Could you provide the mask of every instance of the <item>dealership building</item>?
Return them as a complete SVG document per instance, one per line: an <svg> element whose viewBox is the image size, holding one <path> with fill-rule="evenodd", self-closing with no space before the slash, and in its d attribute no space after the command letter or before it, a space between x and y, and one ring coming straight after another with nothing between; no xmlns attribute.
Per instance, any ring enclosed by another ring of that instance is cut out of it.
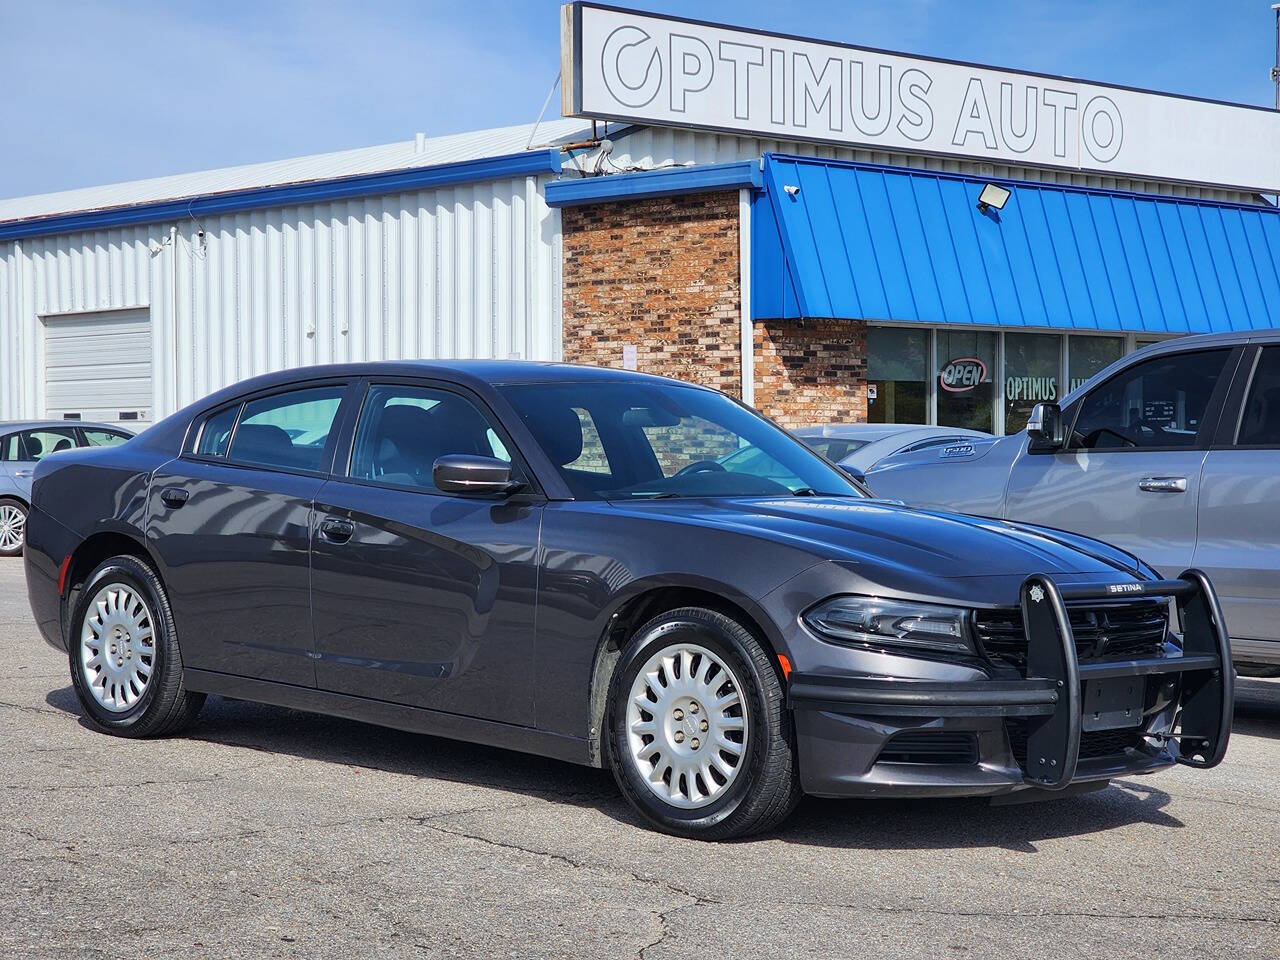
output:
<svg viewBox="0 0 1280 960"><path fill-rule="evenodd" d="M1280 114L1270 110L574 3L562 8L562 117L525 125L0 202L0 419L42 417L146 423L237 379L286 367L352 360L479 357L564 360L654 371L726 390L788 425L857 421L938 423L1002 432L1020 430L1033 403L1057 398L1111 361L1153 340L1190 333L1280 327L1280 216L1270 199L1280 187Z"/></svg>

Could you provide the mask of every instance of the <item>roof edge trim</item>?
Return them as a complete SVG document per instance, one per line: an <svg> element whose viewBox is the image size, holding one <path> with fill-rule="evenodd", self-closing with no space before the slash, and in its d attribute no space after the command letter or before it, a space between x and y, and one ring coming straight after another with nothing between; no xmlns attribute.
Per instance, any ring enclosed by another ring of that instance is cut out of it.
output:
<svg viewBox="0 0 1280 960"><path fill-rule="evenodd" d="M513 177L560 172L560 149L552 148L430 166L238 190L175 199L0 222L0 241L5 241L158 222L300 204L319 203L365 196L405 192Z"/></svg>

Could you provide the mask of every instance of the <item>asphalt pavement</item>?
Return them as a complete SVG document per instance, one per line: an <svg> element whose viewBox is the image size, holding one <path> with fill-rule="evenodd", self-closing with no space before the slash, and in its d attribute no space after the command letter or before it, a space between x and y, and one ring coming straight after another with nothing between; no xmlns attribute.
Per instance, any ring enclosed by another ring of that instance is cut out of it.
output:
<svg viewBox="0 0 1280 960"><path fill-rule="evenodd" d="M883 802L806 800L778 834L719 846L673 839L642 828L604 771L280 709L214 698L184 738L141 742L104 736L86 728L69 684L66 659L40 641L27 607L20 560L0 562L0 958L79 958L642 957L646 958L857 957L1280 957L1280 681L1240 681L1236 729L1226 761L1214 771L1178 770L1120 780L1098 793L1046 803L999 807L977 800Z"/></svg>

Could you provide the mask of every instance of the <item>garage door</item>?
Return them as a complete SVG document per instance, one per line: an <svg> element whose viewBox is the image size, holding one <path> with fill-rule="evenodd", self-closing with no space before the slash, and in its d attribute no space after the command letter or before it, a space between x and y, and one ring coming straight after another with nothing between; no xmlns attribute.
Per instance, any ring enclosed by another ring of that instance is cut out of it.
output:
<svg viewBox="0 0 1280 960"><path fill-rule="evenodd" d="M151 322L147 309L45 318L46 375L45 412L48 418L131 424L150 420L152 400L152 363Z"/></svg>

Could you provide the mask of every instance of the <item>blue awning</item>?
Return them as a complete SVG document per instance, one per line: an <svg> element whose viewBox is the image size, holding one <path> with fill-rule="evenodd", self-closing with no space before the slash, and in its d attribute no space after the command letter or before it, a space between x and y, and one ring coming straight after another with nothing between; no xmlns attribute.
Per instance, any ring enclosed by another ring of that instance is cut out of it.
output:
<svg viewBox="0 0 1280 960"><path fill-rule="evenodd" d="M753 205L753 313L757 319L812 317L1174 333L1250 330L1280 326L1280 214L1274 209L999 180L1012 194L1001 212L977 210L978 194L988 180L922 171L766 154L763 185Z"/></svg>

